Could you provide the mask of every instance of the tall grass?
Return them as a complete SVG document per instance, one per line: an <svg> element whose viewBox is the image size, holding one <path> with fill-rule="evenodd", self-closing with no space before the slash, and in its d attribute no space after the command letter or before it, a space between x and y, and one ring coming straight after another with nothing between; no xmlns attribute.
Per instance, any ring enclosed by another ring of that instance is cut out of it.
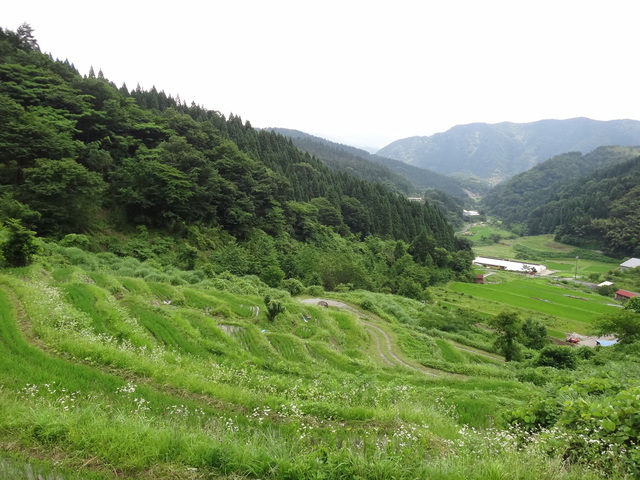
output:
<svg viewBox="0 0 640 480"><path fill-rule="evenodd" d="M207 352L199 343L191 339L188 334L178 327L178 316L172 317L158 308L149 307L138 300L132 299L124 304L133 317L151 333L158 343L165 346L176 350L177 352L190 354L198 356L206 356Z"/></svg>

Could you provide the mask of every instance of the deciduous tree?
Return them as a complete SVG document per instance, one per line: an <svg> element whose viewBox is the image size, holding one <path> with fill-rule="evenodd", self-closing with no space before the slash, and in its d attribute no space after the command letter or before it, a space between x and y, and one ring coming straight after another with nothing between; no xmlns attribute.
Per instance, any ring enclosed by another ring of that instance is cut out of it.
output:
<svg viewBox="0 0 640 480"><path fill-rule="evenodd" d="M43 216L38 224L41 231L48 233L54 232L73 233L86 228L91 224L102 204L102 196L107 186L97 173L90 172L72 159L55 160L43 159L37 159L34 167L25 169L25 183L21 191L21 200Z"/></svg>
<svg viewBox="0 0 640 480"><path fill-rule="evenodd" d="M631 343L636 341L640 341L640 313L636 313L634 310L626 308L616 313L599 317L596 321L596 329L599 334L615 334L621 343Z"/></svg>
<svg viewBox="0 0 640 480"><path fill-rule="evenodd" d="M527 347L538 350L544 348L548 343L546 326L541 322L531 318L526 318L522 325L522 343Z"/></svg>
<svg viewBox="0 0 640 480"><path fill-rule="evenodd" d="M517 313L513 312L502 312L492 319L491 324L497 331L498 337L495 342L495 346L505 358L506 361L513 361L521 359L521 350L519 341L521 337L521 332L520 319Z"/></svg>
<svg viewBox="0 0 640 480"><path fill-rule="evenodd" d="M28 265L31 261L34 255L38 253L39 249L34 232L25 228L18 219L10 219L5 222L5 228L7 231L7 237L0 247L0 252L7 264L13 267L20 267Z"/></svg>

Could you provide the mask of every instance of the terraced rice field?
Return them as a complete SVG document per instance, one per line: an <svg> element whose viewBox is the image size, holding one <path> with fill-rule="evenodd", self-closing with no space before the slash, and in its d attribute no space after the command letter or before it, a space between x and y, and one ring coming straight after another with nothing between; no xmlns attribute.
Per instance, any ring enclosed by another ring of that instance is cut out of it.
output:
<svg viewBox="0 0 640 480"><path fill-rule="evenodd" d="M539 317L546 318L548 323L557 330L564 331L574 331L586 333L591 330L594 319L600 315L617 312L617 307L611 305L611 300L596 294L589 294L571 289L561 284L549 285L544 280L532 279L525 279L495 284L474 284L454 283L449 286L450 291L462 293L472 297L465 300L466 305L474 305L473 298L496 302L502 305L504 309L512 308ZM477 310L482 311L484 303L480 300L474 304Z"/></svg>

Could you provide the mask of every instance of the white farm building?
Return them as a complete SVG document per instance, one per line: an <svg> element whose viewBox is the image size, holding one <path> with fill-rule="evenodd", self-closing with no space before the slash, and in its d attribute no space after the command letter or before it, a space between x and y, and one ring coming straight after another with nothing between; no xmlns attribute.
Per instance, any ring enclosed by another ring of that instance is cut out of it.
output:
<svg viewBox="0 0 640 480"><path fill-rule="evenodd" d="M640 267L640 259L636 258L630 258L630 259L620 264L620 270L627 270L635 268Z"/></svg>
<svg viewBox="0 0 640 480"><path fill-rule="evenodd" d="M539 273L547 269L545 265L528 263L487 257L476 257L473 262L473 264L490 268L523 273Z"/></svg>

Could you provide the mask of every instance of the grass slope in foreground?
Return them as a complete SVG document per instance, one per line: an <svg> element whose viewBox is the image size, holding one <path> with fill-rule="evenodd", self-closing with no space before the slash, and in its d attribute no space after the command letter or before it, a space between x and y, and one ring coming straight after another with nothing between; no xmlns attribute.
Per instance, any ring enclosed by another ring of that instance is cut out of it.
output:
<svg viewBox="0 0 640 480"><path fill-rule="evenodd" d="M565 478L599 478L596 473L539 448L539 444L521 442L495 426L501 410L510 411L531 396L534 386L516 381L513 372L496 360L482 367L483 376L427 373L405 366L438 357L441 367L478 363L479 350L471 353L448 339L435 337L409 317L422 316L424 322L440 313L417 302L385 295L351 292L350 300L366 301L367 311L308 306L251 278L239 279L226 275L198 280L193 275L174 273L173 284L120 275L119 268L132 262L106 255L91 257L92 268L69 265L8 270L0 274L0 442L4 454L0 470L19 479L20 463L25 455L46 467L55 461L63 475L70 470L85 478ZM390 348L402 362L384 363L370 331L373 325L393 341ZM273 322L267 320L260 301L267 293L283 302L288 310ZM66 251L59 248L55 262L64 261Z"/></svg>

